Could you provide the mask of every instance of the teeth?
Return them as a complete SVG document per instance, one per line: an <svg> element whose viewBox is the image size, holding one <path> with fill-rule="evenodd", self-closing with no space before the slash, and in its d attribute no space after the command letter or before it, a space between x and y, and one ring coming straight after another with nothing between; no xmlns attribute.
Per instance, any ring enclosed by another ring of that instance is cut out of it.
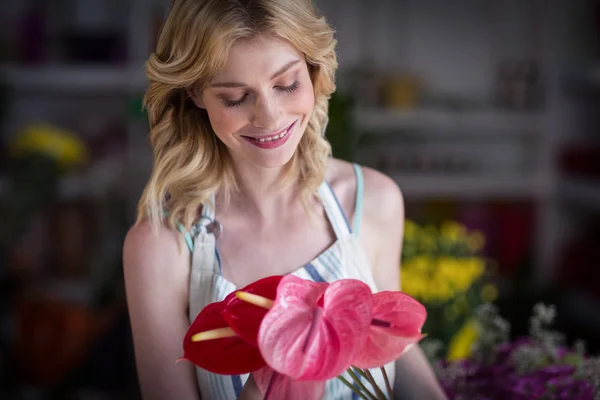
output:
<svg viewBox="0 0 600 400"><path fill-rule="evenodd" d="M287 130L282 133L281 134L266 138L262 138L256 139L257 141L262 143L264 142L268 142L280 139L284 137L287 133Z"/></svg>

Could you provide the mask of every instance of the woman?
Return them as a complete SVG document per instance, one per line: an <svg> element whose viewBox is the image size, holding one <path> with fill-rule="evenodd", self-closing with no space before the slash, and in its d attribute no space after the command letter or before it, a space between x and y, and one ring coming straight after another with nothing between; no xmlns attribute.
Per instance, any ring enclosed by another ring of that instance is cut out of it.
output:
<svg viewBox="0 0 600 400"><path fill-rule="evenodd" d="M404 220L402 194L392 180L380 173L330 158L330 148L323 135L327 122L327 102L334 89L334 73L337 67L334 33L308 0L176 0L166 21L156 51L146 65L151 84L145 98L151 126L150 136L155 158L153 172L139 204L138 223L129 231L123 248L127 295L140 383L144 399L208 399L261 398L251 377L214 375L184 362L173 362L182 355L182 340L190 322L207 303L222 300L228 293L262 277L291 273L307 279L330 281L344 277L363 279L374 290L399 290L399 263ZM416 346L388 369L402 398L434 399L445 398L421 351ZM325 399L351 399L353 393L334 379L327 383Z"/></svg>

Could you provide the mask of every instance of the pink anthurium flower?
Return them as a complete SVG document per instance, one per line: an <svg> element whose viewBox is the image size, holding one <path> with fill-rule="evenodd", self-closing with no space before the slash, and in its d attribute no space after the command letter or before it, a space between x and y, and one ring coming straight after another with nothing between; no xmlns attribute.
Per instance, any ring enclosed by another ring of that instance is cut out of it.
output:
<svg viewBox="0 0 600 400"><path fill-rule="evenodd" d="M278 400L282 399L289 400L321 400L324 394L326 381L299 381L277 372L267 366L253 373L254 378L259 390L263 396L265 400Z"/></svg>
<svg viewBox="0 0 600 400"><path fill-rule="evenodd" d="M321 381L336 377L346 370L358 353L363 348L372 318L373 296L369 287L359 280L349 279L338 280L330 284L313 282L289 275L281 279L273 306L265 316L259 329L258 344L267 364L276 371L297 380Z"/></svg>
<svg viewBox="0 0 600 400"><path fill-rule="evenodd" d="M405 293L397 291L384 291L373 294L373 311L367 339L358 355L352 361L353 366L364 369L379 367L397 359L409 347L421 340L425 336L420 332L426 320L427 312L423 305Z"/></svg>

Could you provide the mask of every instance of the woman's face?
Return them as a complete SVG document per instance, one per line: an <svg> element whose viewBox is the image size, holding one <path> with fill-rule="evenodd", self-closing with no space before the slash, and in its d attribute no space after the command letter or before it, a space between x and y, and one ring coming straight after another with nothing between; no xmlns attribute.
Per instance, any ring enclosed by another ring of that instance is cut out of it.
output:
<svg viewBox="0 0 600 400"><path fill-rule="evenodd" d="M291 159L305 130L314 107L314 93L304 56L287 42L273 38L263 37L249 40L241 40L235 44L229 55L226 65L209 83L196 102L198 106L206 109L213 129L218 137L228 147L235 163L250 162L262 167L269 168L281 167Z"/></svg>

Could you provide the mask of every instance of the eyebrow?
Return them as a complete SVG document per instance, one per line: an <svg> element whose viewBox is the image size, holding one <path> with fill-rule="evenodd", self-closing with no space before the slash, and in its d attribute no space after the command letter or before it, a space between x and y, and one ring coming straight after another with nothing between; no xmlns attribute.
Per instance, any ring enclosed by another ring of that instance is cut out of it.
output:
<svg viewBox="0 0 600 400"><path fill-rule="evenodd" d="M271 76L270 80L273 80L286 72L295 65L302 60L294 60L289 62L277 71ZM211 88L221 87L222 88L231 88L246 87L247 85L242 83L234 82L218 82L210 85Z"/></svg>

